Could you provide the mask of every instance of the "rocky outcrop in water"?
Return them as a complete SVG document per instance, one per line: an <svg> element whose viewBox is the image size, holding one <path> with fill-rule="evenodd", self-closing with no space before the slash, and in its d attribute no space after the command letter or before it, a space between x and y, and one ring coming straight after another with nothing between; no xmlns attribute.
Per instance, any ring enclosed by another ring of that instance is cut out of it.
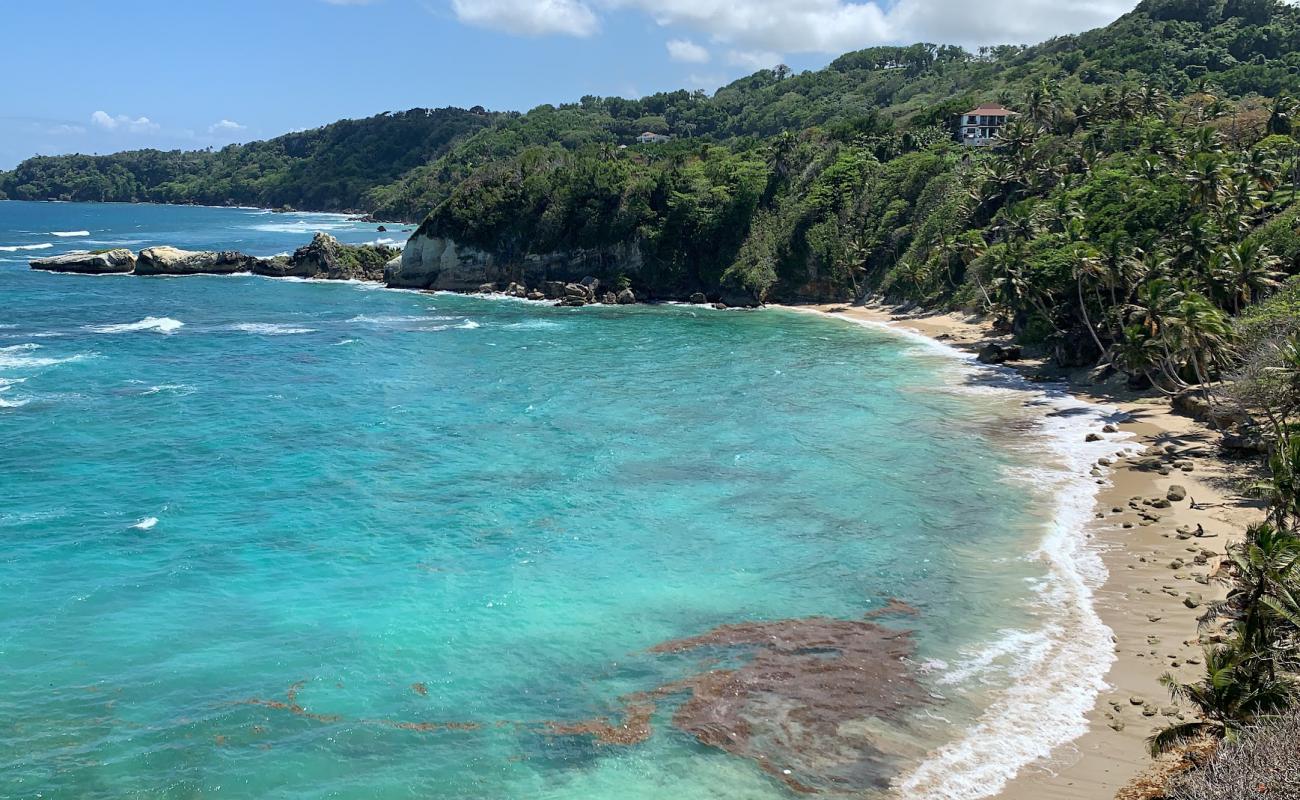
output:
<svg viewBox="0 0 1300 800"><path fill-rule="evenodd" d="M78 253L35 259L30 260L30 268L34 270L88 274L123 274L132 272L136 265L135 255L128 249L114 249L109 251Z"/></svg>
<svg viewBox="0 0 1300 800"><path fill-rule="evenodd" d="M394 248L375 245L346 246L329 234L318 232L309 244L299 248L288 258L262 260L254 269L255 273L276 277L294 277L342 280L361 280L376 281L383 280L386 265L398 255Z"/></svg>
<svg viewBox="0 0 1300 800"><path fill-rule="evenodd" d="M164 275L177 276L207 274L226 275L243 272L251 272L257 261L254 257L234 251L188 251L169 246L158 246L144 249L140 253L135 265L135 275Z"/></svg>

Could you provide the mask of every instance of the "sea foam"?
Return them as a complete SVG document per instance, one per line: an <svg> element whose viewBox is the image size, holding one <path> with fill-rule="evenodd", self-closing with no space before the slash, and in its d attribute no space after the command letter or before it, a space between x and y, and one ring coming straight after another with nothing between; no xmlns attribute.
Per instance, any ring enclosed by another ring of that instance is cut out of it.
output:
<svg viewBox="0 0 1300 800"><path fill-rule="evenodd" d="M11 252L37 250L52 248L54 245L51 243L39 243L37 244L0 246L0 252Z"/></svg>
<svg viewBox="0 0 1300 800"><path fill-rule="evenodd" d="M315 332L313 328L297 327L280 323L240 323L229 326L229 330L262 335L282 335L305 334Z"/></svg>
<svg viewBox="0 0 1300 800"><path fill-rule="evenodd" d="M87 329L95 333L110 334L152 330L164 334L171 334L183 327L183 322L167 317L147 317L137 322L94 326L87 326Z"/></svg>
<svg viewBox="0 0 1300 800"><path fill-rule="evenodd" d="M57 237L86 237L90 235L90 231L86 230L80 230L76 231L51 231L50 234Z"/></svg>

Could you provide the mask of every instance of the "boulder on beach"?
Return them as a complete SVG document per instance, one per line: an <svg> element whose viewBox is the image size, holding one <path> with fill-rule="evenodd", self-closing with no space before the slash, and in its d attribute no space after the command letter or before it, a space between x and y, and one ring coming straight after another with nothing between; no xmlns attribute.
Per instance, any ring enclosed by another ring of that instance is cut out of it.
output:
<svg viewBox="0 0 1300 800"><path fill-rule="evenodd" d="M131 250L120 248L101 252L93 252L76 253L30 260L30 269L37 270L85 274L121 274L133 272L137 260Z"/></svg>
<svg viewBox="0 0 1300 800"><path fill-rule="evenodd" d="M616 295L616 302L619 304L632 304L636 303L636 297L630 288L625 288Z"/></svg>
<svg viewBox="0 0 1300 800"><path fill-rule="evenodd" d="M977 358L980 362L988 364L999 364L1020 359L1022 353L1020 345L991 342L984 345L978 353Z"/></svg>
<svg viewBox="0 0 1300 800"><path fill-rule="evenodd" d="M157 246L141 250L134 269L137 275L167 275L230 274L252 271L258 259L235 251L188 251L169 246Z"/></svg>
<svg viewBox="0 0 1300 800"><path fill-rule="evenodd" d="M1187 493L1185 487L1177 484L1173 484L1167 489L1166 500L1177 502L1186 499Z"/></svg>
<svg viewBox="0 0 1300 800"><path fill-rule="evenodd" d="M696 292L690 296L689 302L692 304L702 305L708 302L706 295L701 292Z"/></svg>

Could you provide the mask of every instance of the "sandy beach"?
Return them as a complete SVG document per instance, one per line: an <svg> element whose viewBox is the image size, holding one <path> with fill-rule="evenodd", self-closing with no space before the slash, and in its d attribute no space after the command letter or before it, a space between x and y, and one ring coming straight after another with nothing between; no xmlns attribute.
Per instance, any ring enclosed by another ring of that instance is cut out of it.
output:
<svg viewBox="0 0 1300 800"><path fill-rule="evenodd" d="M1116 660L1105 678L1107 686L1089 716L1089 730L1084 736L1024 769L996 796L1010 800L1108 800L1115 797L1141 798L1152 773L1163 768L1146 756L1145 737L1187 709L1180 709L1158 683L1159 676L1170 671L1187 681L1200 675L1201 655L1197 620L1207 603L1223 597L1224 587L1214 578L1227 544L1240 537L1246 525L1263 516L1258 504L1239 495L1255 464L1220 458L1215 434L1199 422L1173 412L1164 397L1137 394L1112 385L1096 386L1084 375L1058 374L1036 360L1006 363L1034 380L1046 376L1065 380L1077 397L1117 407L1126 415L1119 428L1133 437L1092 477L1101 482L1094 522L1087 534L1101 551L1109 576L1096 595L1097 611L1114 635ZM903 327L961 349L976 350L987 341L1007 341L984 321L957 314L904 315L884 306L821 305L798 308Z"/></svg>

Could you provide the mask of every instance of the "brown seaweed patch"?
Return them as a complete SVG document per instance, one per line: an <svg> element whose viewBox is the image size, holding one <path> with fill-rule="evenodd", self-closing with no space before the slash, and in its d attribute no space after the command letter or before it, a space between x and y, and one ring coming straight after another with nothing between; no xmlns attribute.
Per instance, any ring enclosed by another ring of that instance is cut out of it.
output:
<svg viewBox="0 0 1300 800"><path fill-rule="evenodd" d="M892 601L858 621L819 617L722 625L700 635L664 642L647 651L653 655L691 656L698 672L678 681L620 698L621 714L576 721L521 722L517 721L476 722L361 719L357 723L421 732L477 730L484 726L511 727L547 735L590 736L603 745L635 746L653 735L652 720L659 703L671 697L686 695L673 712L672 725L705 745L748 759L794 791L804 793L831 791L855 793L887 789L899 766L881 737L906 725L909 713L932 700L917 680L912 664L915 647L911 633L882 626L872 618L918 613L902 601ZM283 701L256 698L243 702L283 710L320 722L337 722L340 717L309 712L298 702L302 681L290 687ZM411 688L423 697L424 683Z"/></svg>
<svg viewBox="0 0 1300 800"><path fill-rule="evenodd" d="M283 701L274 699L254 698L242 701L241 705L256 705L273 709L287 711L295 715L318 722L329 723L345 721L344 716L320 714L307 711L298 701L298 695L306 681L298 681L290 686ZM481 729L482 723L467 721L414 721L383 719L363 719L354 721L360 724L388 727L396 729L424 732L444 730L471 731ZM425 687L421 682L412 686L420 694L426 694L428 690L422 691L414 687Z"/></svg>
<svg viewBox="0 0 1300 800"><path fill-rule="evenodd" d="M870 621L815 618L723 625L702 635L661 643L650 650L655 654L684 653L705 649L738 649L749 657L735 669L716 669L661 688L658 693L691 692L674 714L672 723L704 744L750 759L795 790L802 792L885 789L897 769L871 732L880 722L892 727L903 725L906 713L930 699L908 666L915 647L909 632L888 629Z"/></svg>
<svg viewBox="0 0 1300 800"><path fill-rule="evenodd" d="M422 682L418 682L411 684L412 691L421 696L427 696L428 692L426 684Z"/></svg>
<svg viewBox="0 0 1300 800"><path fill-rule="evenodd" d="M895 597L889 597L881 608L875 609L863 615L864 619L875 619L888 616L919 616L920 610L900 599Z"/></svg>
<svg viewBox="0 0 1300 800"><path fill-rule="evenodd" d="M631 745L638 744L648 739L652 733L651 718L655 710L654 703L631 703L625 707L622 723L617 725L610 722L608 718L599 718L572 723L547 722L545 727L548 732L559 735L592 735L602 744L615 745Z"/></svg>

